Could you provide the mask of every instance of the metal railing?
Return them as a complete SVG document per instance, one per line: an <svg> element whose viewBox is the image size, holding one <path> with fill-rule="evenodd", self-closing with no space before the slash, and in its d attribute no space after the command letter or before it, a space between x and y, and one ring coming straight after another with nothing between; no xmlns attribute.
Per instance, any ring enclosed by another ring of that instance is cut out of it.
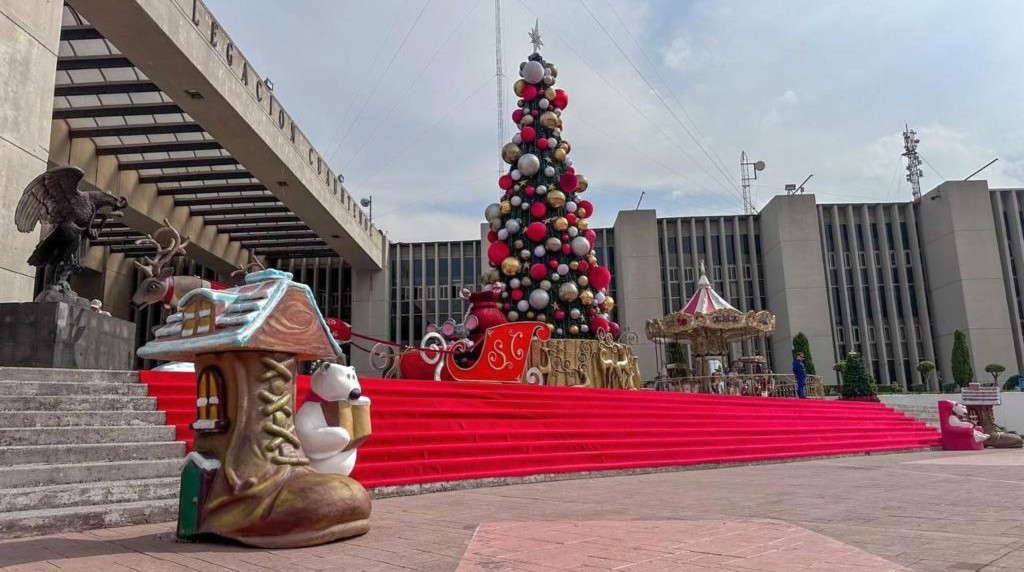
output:
<svg viewBox="0 0 1024 572"><path fill-rule="evenodd" d="M699 377L664 377L645 382L644 389L659 391L771 397L797 397L795 375L770 373L772 374L727 374ZM825 396L823 383L819 376L809 375L806 380L805 397L821 399Z"/></svg>

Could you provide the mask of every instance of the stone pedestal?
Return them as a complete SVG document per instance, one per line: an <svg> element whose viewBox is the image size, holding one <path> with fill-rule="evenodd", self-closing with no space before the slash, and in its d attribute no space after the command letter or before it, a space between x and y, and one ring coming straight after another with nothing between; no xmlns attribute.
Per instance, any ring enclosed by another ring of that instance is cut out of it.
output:
<svg viewBox="0 0 1024 572"><path fill-rule="evenodd" d="M135 343L135 323L99 314L88 308L62 302L0 303L0 366L83 369L133 370Z"/></svg>

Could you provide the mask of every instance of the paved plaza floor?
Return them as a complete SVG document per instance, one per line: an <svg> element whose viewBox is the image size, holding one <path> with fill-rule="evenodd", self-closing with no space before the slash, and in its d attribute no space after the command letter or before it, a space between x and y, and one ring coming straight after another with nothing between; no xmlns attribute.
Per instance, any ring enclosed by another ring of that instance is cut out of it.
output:
<svg viewBox="0 0 1024 572"><path fill-rule="evenodd" d="M826 571L954 571L1021 572L1024 567L1024 450L960 453L935 452L843 458L790 463L526 484L376 500L371 533L362 537L325 546L295 550L256 550L236 545L175 543L171 523L0 542L0 567L4 570L73 570L111 572L136 571L307 571L311 570L532 571L566 570L787 572Z"/></svg>

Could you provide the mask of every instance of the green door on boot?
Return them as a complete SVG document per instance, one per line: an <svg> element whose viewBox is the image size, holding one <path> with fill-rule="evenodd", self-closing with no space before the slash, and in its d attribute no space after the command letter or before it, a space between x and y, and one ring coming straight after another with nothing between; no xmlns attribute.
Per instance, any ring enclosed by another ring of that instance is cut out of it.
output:
<svg viewBox="0 0 1024 572"><path fill-rule="evenodd" d="M202 490L203 470L190 459L185 465L182 471L179 504L179 510L177 536L182 539L189 539L199 534L199 503Z"/></svg>

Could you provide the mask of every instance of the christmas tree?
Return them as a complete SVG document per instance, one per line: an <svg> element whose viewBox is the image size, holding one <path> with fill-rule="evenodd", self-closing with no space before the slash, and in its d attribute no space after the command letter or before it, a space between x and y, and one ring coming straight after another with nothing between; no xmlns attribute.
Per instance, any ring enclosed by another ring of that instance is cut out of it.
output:
<svg viewBox="0 0 1024 572"><path fill-rule="evenodd" d="M874 397L877 393L875 383L867 369L859 353L850 352L844 362L844 369L842 376L841 396L846 399L862 399Z"/></svg>
<svg viewBox="0 0 1024 572"><path fill-rule="evenodd" d="M498 185L503 192L500 202L487 207L485 217L491 227L487 255L490 264L497 269L505 288L501 295L501 307L510 321L533 320L546 322L555 338L592 338L599 332L608 332L617 339L620 327L608 318L615 302L607 293L611 278L610 271L598 265L594 250L596 235L588 226L588 220L593 214L593 205L580 196L588 189L588 180L574 169L570 155L572 147L562 134L563 113L570 100L565 90L554 88L558 74L558 67L545 61L538 51L542 43L536 25L530 34L535 51L520 67L514 90L519 99L517 109L511 114L517 130L511 141L502 148L501 157L510 165L508 173L499 178Z"/></svg>

